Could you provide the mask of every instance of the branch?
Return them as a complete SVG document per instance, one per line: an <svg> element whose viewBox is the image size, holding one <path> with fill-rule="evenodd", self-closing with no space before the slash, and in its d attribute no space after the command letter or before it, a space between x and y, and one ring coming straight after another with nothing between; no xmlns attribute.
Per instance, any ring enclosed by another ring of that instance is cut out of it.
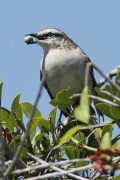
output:
<svg viewBox="0 0 120 180"><path fill-rule="evenodd" d="M46 162L41 159L40 159L36 157L30 153L27 154L31 157L32 157L32 158L40 163L42 163L46 165L48 165L50 164ZM68 174L67 175L67 176L80 180L81 179L82 180L86 180L86 178L82 178L78 176L71 173L70 173ZM62 170L59 168L52 165L52 166L49 167L54 170L62 173L62 172L66 172L63 170Z"/></svg>
<svg viewBox="0 0 120 180"><path fill-rule="evenodd" d="M94 164L85 166L78 168L67 170L63 172L59 172L49 173L47 174L34 177L25 179L23 180L33 180L46 179L58 176L68 175L70 173L74 173L84 171L90 169L91 169L95 166L95 162ZM81 179L82 180L83 180L82 178L84 177L80 177ZM85 177L84 179L85 180Z"/></svg>
<svg viewBox="0 0 120 180"><path fill-rule="evenodd" d="M115 100L119 102L120 102L120 98L119 98L116 96L107 91L100 90L100 92L105 94L111 97Z"/></svg>
<svg viewBox="0 0 120 180"><path fill-rule="evenodd" d="M13 160L11 164L8 168L4 174L4 177L6 177L10 174L14 167L20 155L25 143L28 136L30 127L31 127L32 119L36 109L36 107L38 103L40 97L41 97L43 86L42 82L39 88L38 94L37 94L33 108L28 122L26 131L25 132L23 139L22 139L17 151L14 156Z"/></svg>
<svg viewBox="0 0 120 180"><path fill-rule="evenodd" d="M85 127L81 127L80 130L94 129L97 128L103 127L107 125L112 124L115 122L111 120L110 122L104 122L100 124L93 125L89 125Z"/></svg>
<svg viewBox="0 0 120 180"><path fill-rule="evenodd" d="M120 68L120 65L118 66L110 72L104 76L111 78L115 76L116 76L117 73ZM97 87L99 87L99 88L103 86L107 81L107 79L106 78L102 78L98 83Z"/></svg>
<svg viewBox="0 0 120 180"><path fill-rule="evenodd" d="M41 176L36 176L38 177L23 179L26 180L33 180L46 179L52 177L59 176L68 175L70 173L74 173L83 171L93 168L95 164L91 165L89 165L81 167L82 168L77 168L69 170L62 172L58 172L46 174ZM81 179L82 180L82 177L80 177Z"/></svg>
<svg viewBox="0 0 120 180"><path fill-rule="evenodd" d="M78 159L68 160L57 162L55 162L44 164L31 167L31 166L26 168L22 170L19 170L19 169L12 172L11 174L13 175L17 175L25 173L30 171L46 168L50 168L52 166L60 166L66 164L72 163L83 162L88 162L92 160L89 158L81 158L83 159Z"/></svg>
<svg viewBox="0 0 120 180"><path fill-rule="evenodd" d="M109 75L107 74L106 76L102 71L102 70L93 63L92 62L92 66L95 67L93 68L97 70L99 74L101 74L104 78L105 79L104 82L107 82L108 81L114 88L120 92L120 86L112 81ZM116 67L119 68L114 72L117 72L120 67L120 66ZM114 75L117 73L113 73ZM102 85L103 85L103 84L102 83Z"/></svg>
<svg viewBox="0 0 120 180"><path fill-rule="evenodd" d="M103 103L107 104L111 106L120 108L120 105L119 105L108 100L97 96L92 95L88 95L88 97L94 100L96 100ZM77 98L81 96L81 94L73 94L70 98L70 99Z"/></svg>

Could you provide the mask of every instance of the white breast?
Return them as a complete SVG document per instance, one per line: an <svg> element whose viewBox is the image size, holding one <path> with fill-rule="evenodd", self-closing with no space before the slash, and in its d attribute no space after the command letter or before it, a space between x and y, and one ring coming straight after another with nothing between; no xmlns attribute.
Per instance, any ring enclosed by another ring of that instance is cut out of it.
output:
<svg viewBox="0 0 120 180"><path fill-rule="evenodd" d="M87 56L83 54L83 52L79 49L81 48L77 48L73 50L62 50L56 49L49 51L45 58L45 60L44 64L42 60L41 65L41 71L43 72L44 67L45 69L45 80L47 83L47 85L53 97L55 97L57 92L58 92L69 87L70 87L71 91L71 94L76 93L80 93L82 90L84 86L85 70L86 64L85 60L87 59Z"/></svg>

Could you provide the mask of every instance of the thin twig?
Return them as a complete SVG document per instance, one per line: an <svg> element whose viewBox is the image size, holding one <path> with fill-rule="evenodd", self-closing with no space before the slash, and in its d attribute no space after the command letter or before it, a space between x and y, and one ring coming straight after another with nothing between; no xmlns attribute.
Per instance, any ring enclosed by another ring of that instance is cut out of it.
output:
<svg viewBox="0 0 120 180"><path fill-rule="evenodd" d="M46 162L41 159L40 159L36 157L30 153L28 153L28 155L38 162L44 164L48 165L50 164ZM50 165L50 168L56 171L60 172L64 172L66 171L62 170L59 168L52 165L51 167ZM81 177L78 176L71 173L70 173L66 175L79 180L81 179L82 180ZM86 180L84 177L83 180Z"/></svg>
<svg viewBox="0 0 120 180"><path fill-rule="evenodd" d="M112 81L110 77L105 75L100 68L98 68L93 62L92 65L94 68L95 69L100 73L98 74L101 74L106 80L107 81L117 90L120 92L120 86Z"/></svg>
<svg viewBox="0 0 120 180"><path fill-rule="evenodd" d="M57 144L56 139L55 128L52 124L52 121L51 120L52 120L50 116L50 127L52 136L53 143L55 147ZM59 149L56 149L56 154L58 162L60 160L59 153Z"/></svg>
<svg viewBox="0 0 120 180"><path fill-rule="evenodd" d="M90 178L90 180L92 180L92 178L94 178L98 172L99 171L95 170Z"/></svg>
<svg viewBox="0 0 120 180"><path fill-rule="evenodd" d="M25 179L23 180L34 180L45 179L54 177L59 176L68 175L70 173L74 173L84 171L90 169L91 169L96 165L94 164L90 165L89 165L78 168L76 168L64 171L65 172L59 172L49 173L47 174L34 177ZM81 179L82 180L82 177L80 177Z"/></svg>
<svg viewBox="0 0 120 180"><path fill-rule="evenodd" d="M110 122L105 122L98 124L94 125L90 125L83 127L80 128L80 130L85 130L93 128L92 129L103 127L107 125L112 124L115 122L111 120Z"/></svg>
<svg viewBox="0 0 120 180"><path fill-rule="evenodd" d="M48 154L45 160L45 161L49 161L50 157L54 155L56 150L56 146L52 148Z"/></svg>
<svg viewBox="0 0 120 180"><path fill-rule="evenodd" d="M88 95L89 98L95 100L96 100L103 103L107 104L114 107L120 108L120 105L119 105L108 100L97 96L92 95ZM71 99L76 98L81 96L81 94L74 94L69 98Z"/></svg>
<svg viewBox="0 0 120 180"><path fill-rule="evenodd" d="M5 166L6 164L7 166L11 164L12 162L13 161L9 160L5 162ZM27 166L26 165L26 167L27 167Z"/></svg>
<svg viewBox="0 0 120 180"><path fill-rule="evenodd" d="M120 102L120 98L119 98L111 93L110 92L101 90L100 92L105 94L111 97L115 100L119 102Z"/></svg>
<svg viewBox="0 0 120 180"><path fill-rule="evenodd" d="M23 139L22 139L17 151L15 154L15 155L11 164L8 168L4 174L4 177L6 177L10 174L14 167L19 157L24 146L26 140L28 136L30 127L31 127L32 119L36 109L36 107L38 103L40 97L41 97L43 86L42 82L39 88L38 93L36 97L34 105L32 110L31 113L27 126Z"/></svg>
<svg viewBox="0 0 120 180"><path fill-rule="evenodd" d="M78 159L68 160L57 162L50 162L52 163L45 164L34 166L30 167L32 166L26 168L22 170L19 169L12 172L11 174L14 175L22 174L30 171L41 169L46 168L50 168L52 166L60 166L66 164L72 163L83 162L89 162L92 160L89 158L81 158L83 159Z"/></svg>
<svg viewBox="0 0 120 180"><path fill-rule="evenodd" d="M55 162L50 163L46 164L45 164L34 166L31 167L31 166L21 170L19 169L12 172L11 174L14 175L25 174L23 173L29 172L35 170L46 168L50 168L52 166L59 166L71 163L84 162L91 162L91 159L89 158L82 158L80 159L66 160L65 161ZM113 158L114 163L119 162L120 161L120 157L117 157Z"/></svg>
<svg viewBox="0 0 120 180"><path fill-rule="evenodd" d="M106 77L110 77L111 78L115 76L116 76L117 73L120 68L120 65L118 66L110 72L107 74L106 73ZM107 79L106 78L102 78L98 83L97 87L99 87L99 88L103 86L107 81Z"/></svg>

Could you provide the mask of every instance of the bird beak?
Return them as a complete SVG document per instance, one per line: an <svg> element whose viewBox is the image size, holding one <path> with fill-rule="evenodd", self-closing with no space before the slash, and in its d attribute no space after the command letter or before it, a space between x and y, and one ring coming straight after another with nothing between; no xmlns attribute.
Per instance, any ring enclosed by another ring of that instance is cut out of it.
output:
<svg viewBox="0 0 120 180"><path fill-rule="evenodd" d="M37 34L32 34L34 33L30 34L28 34L24 36L29 36L33 37L37 39L39 39ZM38 42L33 40L28 43L29 44L34 44Z"/></svg>
<svg viewBox="0 0 120 180"><path fill-rule="evenodd" d="M38 38L38 36L39 35L35 34L31 33L33 34L29 34L25 35L28 36L28 35L32 37Z"/></svg>

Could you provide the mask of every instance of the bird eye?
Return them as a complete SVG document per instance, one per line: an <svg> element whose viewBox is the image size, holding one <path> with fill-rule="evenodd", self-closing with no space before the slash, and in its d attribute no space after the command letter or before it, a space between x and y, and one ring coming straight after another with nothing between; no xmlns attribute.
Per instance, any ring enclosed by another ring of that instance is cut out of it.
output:
<svg viewBox="0 0 120 180"><path fill-rule="evenodd" d="M52 36L54 35L50 32L49 31L48 36Z"/></svg>
<svg viewBox="0 0 120 180"><path fill-rule="evenodd" d="M53 36L54 35L50 32L48 33L43 35L44 38L49 38Z"/></svg>

